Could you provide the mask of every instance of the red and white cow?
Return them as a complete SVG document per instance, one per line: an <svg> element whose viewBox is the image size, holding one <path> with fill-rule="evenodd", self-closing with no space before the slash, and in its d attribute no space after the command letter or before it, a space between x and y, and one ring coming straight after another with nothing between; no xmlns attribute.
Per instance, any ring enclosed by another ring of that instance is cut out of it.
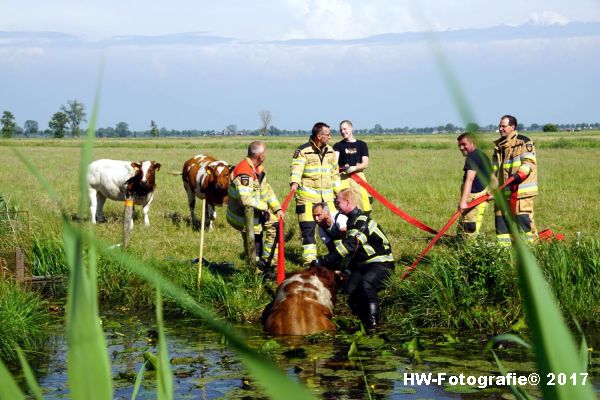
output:
<svg viewBox="0 0 600 400"><path fill-rule="evenodd" d="M277 289L274 301L266 307L262 317L264 330L274 335L303 335L312 334L324 331L335 331L336 328L332 321L336 290L336 279L334 271L321 267L312 267L305 270L293 273L281 283Z"/></svg>
<svg viewBox="0 0 600 400"><path fill-rule="evenodd" d="M207 206L205 214L206 216L205 228L210 228L216 216L215 206L221 206L227 202L227 195L230 176L230 172L232 168L226 161L221 160L217 160L211 156L200 154L186 161L183 166L182 174L183 184L187 194L192 223L192 227L198 227L198 222L195 215L195 198L206 199Z"/></svg>
<svg viewBox="0 0 600 400"><path fill-rule="evenodd" d="M105 159L93 161L89 166L87 177L90 203L91 220L94 224L98 221L105 221L103 210L106 199L117 200L133 199L134 204L143 206L144 224L149 225L148 211L153 198L155 187L155 174L160 168L161 164L150 160L136 162Z"/></svg>

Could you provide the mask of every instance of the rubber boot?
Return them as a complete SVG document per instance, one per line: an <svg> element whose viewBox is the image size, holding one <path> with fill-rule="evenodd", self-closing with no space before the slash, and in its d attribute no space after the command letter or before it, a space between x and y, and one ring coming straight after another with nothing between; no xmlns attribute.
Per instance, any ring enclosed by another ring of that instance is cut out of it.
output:
<svg viewBox="0 0 600 400"><path fill-rule="evenodd" d="M378 325L379 321L379 307L378 303L368 303L365 317L363 322L365 329L372 330Z"/></svg>

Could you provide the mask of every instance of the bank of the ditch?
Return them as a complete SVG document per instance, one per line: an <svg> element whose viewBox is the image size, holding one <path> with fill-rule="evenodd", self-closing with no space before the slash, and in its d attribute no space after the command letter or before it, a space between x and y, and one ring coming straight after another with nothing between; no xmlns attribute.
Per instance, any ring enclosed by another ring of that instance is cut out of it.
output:
<svg viewBox="0 0 600 400"><path fill-rule="evenodd" d="M480 330L492 334L510 330L517 326L523 328L523 315L515 270L512 265L512 254L510 250L500 248L490 241L479 241L470 245L442 244L440 250L424 261L407 280L400 282L401 273L416 254L398 262L397 271L382 294L383 310L382 322L403 330L436 327ZM263 308L272 299L274 283L264 283L260 277L245 271L240 260L235 260L236 270L227 265L211 265L204 268L201 288L196 285L196 265L189 260L148 260L148 267L156 269L197 298L202 305L232 323L259 323ZM533 252L568 322L597 328L600 315L600 239L594 238L577 241L541 243L533 247ZM47 320L47 308L37 296L15 290L4 283L0 292L0 298L3 321L25 321L19 324L2 324L0 351L5 359L16 343L32 350L43 342L43 327ZM101 256L98 263L98 291L101 303L133 311L152 310L154 305L154 289L117 260ZM67 274L59 241L35 238L34 243L34 274L42 273ZM166 314L180 315L185 313L177 304L165 299ZM337 308L340 314L348 315L344 296L339 296Z"/></svg>

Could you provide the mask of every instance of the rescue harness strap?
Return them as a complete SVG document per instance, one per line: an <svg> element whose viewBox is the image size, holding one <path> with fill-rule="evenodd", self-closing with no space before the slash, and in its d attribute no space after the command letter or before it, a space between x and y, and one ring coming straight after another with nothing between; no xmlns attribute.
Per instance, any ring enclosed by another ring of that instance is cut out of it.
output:
<svg viewBox="0 0 600 400"><path fill-rule="evenodd" d="M370 194L384 205L393 212L411 224L415 226L420 229L433 234L438 234L438 232L415 218L412 217L397 207L384 197L365 181L361 178L356 173L352 173L350 177L366 190Z"/></svg>
<svg viewBox="0 0 600 400"><path fill-rule="evenodd" d="M414 270L419 263L430 250L433 246L439 239L454 223L458 218L461 214L461 210L457 210L454 214L437 234L429 243L422 252L419 256L413 263L405 272L402 276L400 282L407 278L410 273ZM491 193L487 193L475 199L467 204L468 209L472 208L486 201L491 197ZM510 177L497 190L500 191L514 180L514 178Z"/></svg>

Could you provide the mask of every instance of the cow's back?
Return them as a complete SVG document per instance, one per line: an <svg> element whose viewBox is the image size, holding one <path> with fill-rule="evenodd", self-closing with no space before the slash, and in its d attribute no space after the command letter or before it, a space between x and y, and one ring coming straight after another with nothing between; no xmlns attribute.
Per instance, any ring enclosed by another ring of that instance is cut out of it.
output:
<svg viewBox="0 0 600 400"><path fill-rule="evenodd" d="M124 195L123 186L128 179L132 176L134 171L130 161L101 159L93 162L89 165L87 177L88 183L91 188L103 194L104 196L113 200L124 200Z"/></svg>
<svg viewBox="0 0 600 400"><path fill-rule="evenodd" d="M335 277L333 272L322 268L310 268L310 269L294 274L282 282L278 288L274 301L265 312L264 329L268 332L275 335L304 335L327 331L335 331L336 328L332 321L333 313L333 306L335 299Z"/></svg>

